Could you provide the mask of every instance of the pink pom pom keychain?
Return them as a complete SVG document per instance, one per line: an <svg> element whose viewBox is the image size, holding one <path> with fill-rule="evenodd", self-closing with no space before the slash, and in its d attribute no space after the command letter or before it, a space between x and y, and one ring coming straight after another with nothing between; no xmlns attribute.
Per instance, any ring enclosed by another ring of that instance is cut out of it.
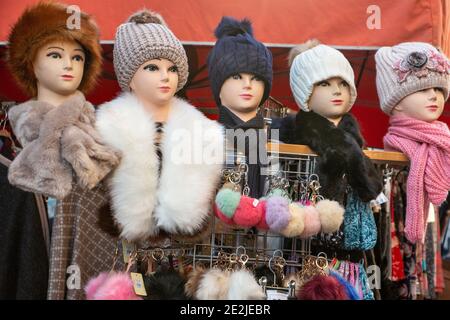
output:
<svg viewBox="0 0 450 320"><path fill-rule="evenodd" d="M117 261L118 255L118 248L116 251L113 266L110 272L106 272L100 273L97 277L90 279L84 289L87 300L141 300L143 299L135 294L134 285L129 273L131 266L135 263L137 254L135 252L130 256L127 268L125 272L120 272L114 271L114 267Z"/></svg>
<svg viewBox="0 0 450 320"><path fill-rule="evenodd" d="M247 176L248 168L247 164L240 164L237 170L231 169L227 169L223 170L223 177L226 181L217 194L215 200L214 211L216 216L225 223L231 225L237 225L248 228L260 225L264 228L265 226L262 220L265 215L266 202L248 196L250 191L248 184L248 180ZM241 176L244 175L244 187L242 191L240 190Z"/></svg>

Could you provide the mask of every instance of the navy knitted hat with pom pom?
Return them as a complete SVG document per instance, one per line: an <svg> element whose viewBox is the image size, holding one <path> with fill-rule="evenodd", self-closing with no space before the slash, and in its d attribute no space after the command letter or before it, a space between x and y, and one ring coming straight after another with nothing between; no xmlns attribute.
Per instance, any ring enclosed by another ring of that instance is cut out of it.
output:
<svg viewBox="0 0 450 320"><path fill-rule="evenodd" d="M260 104L261 106L268 97L271 89L273 76L272 67L272 54L264 45L253 37L253 32L251 22L247 19L239 21L230 17L223 17L215 31L215 35L218 40L209 54L207 61L210 83L217 106L221 106L220 95L220 90L225 80L231 76L238 73L248 73L253 74L261 78L265 82L264 94Z"/></svg>

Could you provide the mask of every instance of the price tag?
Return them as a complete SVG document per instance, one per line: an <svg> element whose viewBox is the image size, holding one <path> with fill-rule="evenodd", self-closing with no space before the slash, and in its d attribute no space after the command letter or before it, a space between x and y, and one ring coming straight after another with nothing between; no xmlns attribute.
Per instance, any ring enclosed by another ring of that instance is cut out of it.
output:
<svg viewBox="0 0 450 320"><path fill-rule="evenodd" d="M268 300L288 300L288 293L284 291L278 290L274 290L268 289L267 291L266 289L267 299Z"/></svg>
<svg viewBox="0 0 450 320"><path fill-rule="evenodd" d="M141 273L136 273L132 272L131 274L131 278L133 282L134 292L135 290L136 295L143 296L147 296L146 289L145 289L143 277Z"/></svg>
<svg viewBox="0 0 450 320"><path fill-rule="evenodd" d="M376 199L376 202L381 205L382 204L386 203L388 200L388 199L383 192L381 192Z"/></svg>

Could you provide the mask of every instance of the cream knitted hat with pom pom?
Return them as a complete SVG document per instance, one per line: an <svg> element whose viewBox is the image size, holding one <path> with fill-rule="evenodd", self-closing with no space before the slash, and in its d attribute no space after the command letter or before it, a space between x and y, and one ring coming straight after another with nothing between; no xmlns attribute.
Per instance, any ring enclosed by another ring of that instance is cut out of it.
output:
<svg viewBox="0 0 450 320"><path fill-rule="evenodd" d="M350 106L354 105L357 95L357 93L354 81L354 72L349 62L341 52L329 46L321 44L316 40L311 40L292 49L289 54L290 74L290 86L297 104L303 111L310 111L308 104L309 99L313 91L314 85L322 81L335 77L340 77L349 84L351 97Z"/></svg>
<svg viewBox="0 0 450 320"><path fill-rule="evenodd" d="M123 91L129 91L129 85L134 75L141 65L147 61L158 58L164 58L169 60L177 66L179 79L177 89L178 92L186 83L188 78L188 61L186 53L181 43L167 26L162 17L158 14L144 9L132 15L127 22L121 25L117 28L113 53L114 57L114 66L116 75L120 86Z"/></svg>

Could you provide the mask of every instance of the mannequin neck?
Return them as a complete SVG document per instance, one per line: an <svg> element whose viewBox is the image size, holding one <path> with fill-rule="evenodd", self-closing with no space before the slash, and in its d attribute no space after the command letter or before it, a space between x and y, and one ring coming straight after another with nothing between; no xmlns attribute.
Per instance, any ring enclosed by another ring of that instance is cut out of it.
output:
<svg viewBox="0 0 450 320"><path fill-rule="evenodd" d="M338 118L326 118L337 127L338 127L339 124L342 118L342 116Z"/></svg>
<svg viewBox="0 0 450 320"><path fill-rule="evenodd" d="M244 130L252 128L255 129L262 129L265 127L264 123L264 119L262 115L258 113L252 118L246 121L245 121L226 107L222 106L219 106L219 117L218 122L224 125L228 129L239 129L239 128Z"/></svg>
<svg viewBox="0 0 450 320"><path fill-rule="evenodd" d="M327 117L314 111L310 111L313 112L319 116L323 118L328 120L329 121L337 127L339 127L338 126L344 115L332 117Z"/></svg>
<svg viewBox="0 0 450 320"><path fill-rule="evenodd" d="M40 86L38 84L36 100L48 103L54 106L59 106L71 97L76 94L77 90L69 94L65 95L57 93L48 89L48 88Z"/></svg>
<svg viewBox="0 0 450 320"><path fill-rule="evenodd" d="M153 103L146 100L141 100L141 102L144 106L146 111L151 115L153 120L156 122L163 122L161 123L167 122L170 112L172 103L172 99L164 103L158 104Z"/></svg>
<svg viewBox="0 0 450 320"><path fill-rule="evenodd" d="M251 110L247 112L235 110L226 106L222 106L225 108L235 115L244 122L247 122L252 119L256 117L257 113L257 109Z"/></svg>

